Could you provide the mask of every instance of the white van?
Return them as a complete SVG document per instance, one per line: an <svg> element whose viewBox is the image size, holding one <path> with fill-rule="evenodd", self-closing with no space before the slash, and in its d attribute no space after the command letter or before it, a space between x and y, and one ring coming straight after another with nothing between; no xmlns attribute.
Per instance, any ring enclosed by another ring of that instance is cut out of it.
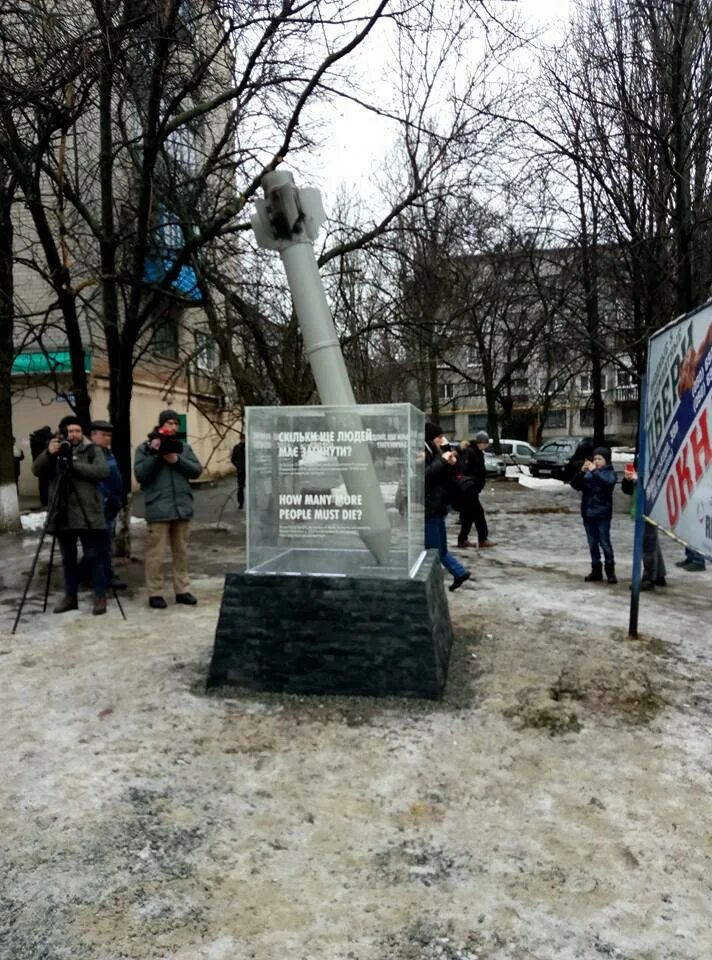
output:
<svg viewBox="0 0 712 960"><path fill-rule="evenodd" d="M520 464L529 465L533 459L536 453L536 448L524 441L507 439L500 439L501 457L507 465Z"/></svg>

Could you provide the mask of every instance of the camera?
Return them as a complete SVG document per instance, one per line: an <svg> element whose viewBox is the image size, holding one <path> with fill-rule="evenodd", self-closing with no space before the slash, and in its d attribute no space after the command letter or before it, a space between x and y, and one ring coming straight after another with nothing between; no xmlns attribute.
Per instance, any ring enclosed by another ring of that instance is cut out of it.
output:
<svg viewBox="0 0 712 960"><path fill-rule="evenodd" d="M60 466L67 467L71 464L73 457L73 448L71 442L65 438L61 440L59 448L57 452L57 459Z"/></svg>
<svg viewBox="0 0 712 960"><path fill-rule="evenodd" d="M148 437L151 449L155 451L158 455L170 454L174 453L179 455L183 450L183 444L174 434L164 431L161 427L149 433Z"/></svg>

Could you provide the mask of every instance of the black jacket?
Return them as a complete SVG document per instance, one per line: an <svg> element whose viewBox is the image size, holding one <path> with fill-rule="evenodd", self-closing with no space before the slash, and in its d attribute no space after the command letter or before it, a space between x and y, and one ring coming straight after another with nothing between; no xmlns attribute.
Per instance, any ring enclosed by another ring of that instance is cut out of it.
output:
<svg viewBox="0 0 712 960"><path fill-rule="evenodd" d="M486 481L486 474L484 458L484 453L477 445L473 444L461 450L458 457L458 469L464 475L472 478L474 485L474 490L478 494L484 489Z"/></svg>
<svg viewBox="0 0 712 960"><path fill-rule="evenodd" d="M231 461L236 470L238 475L245 475L245 441L240 441L233 447L231 455Z"/></svg>
<svg viewBox="0 0 712 960"><path fill-rule="evenodd" d="M454 482L457 471L456 467L450 465L443 459L436 447L425 444L425 485L424 508L425 519L429 519L446 516L448 509L454 500Z"/></svg>

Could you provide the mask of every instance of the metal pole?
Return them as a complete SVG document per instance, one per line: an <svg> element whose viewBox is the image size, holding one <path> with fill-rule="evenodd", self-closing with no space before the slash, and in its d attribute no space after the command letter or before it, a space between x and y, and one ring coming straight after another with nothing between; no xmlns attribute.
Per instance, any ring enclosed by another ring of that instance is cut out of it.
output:
<svg viewBox="0 0 712 960"><path fill-rule="evenodd" d="M633 554L633 562L629 626L628 633L630 637L637 637L638 631L639 596L640 592L642 553L644 526L645 491L646 449L647 437L645 424L646 414L646 377L642 376L640 383L640 391L641 395L638 437L638 452L637 479L635 493L635 520Z"/></svg>

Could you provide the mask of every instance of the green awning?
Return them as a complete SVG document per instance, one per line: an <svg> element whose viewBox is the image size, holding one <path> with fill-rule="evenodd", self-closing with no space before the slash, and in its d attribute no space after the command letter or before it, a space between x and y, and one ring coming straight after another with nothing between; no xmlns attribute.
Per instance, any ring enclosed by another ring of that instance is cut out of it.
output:
<svg viewBox="0 0 712 960"><path fill-rule="evenodd" d="M12 375L59 373L71 373L70 353L66 351L48 351L47 353L39 352L32 352L22 353L16 356L12 365ZM91 371L91 357L89 351L84 352L84 369L87 374Z"/></svg>

